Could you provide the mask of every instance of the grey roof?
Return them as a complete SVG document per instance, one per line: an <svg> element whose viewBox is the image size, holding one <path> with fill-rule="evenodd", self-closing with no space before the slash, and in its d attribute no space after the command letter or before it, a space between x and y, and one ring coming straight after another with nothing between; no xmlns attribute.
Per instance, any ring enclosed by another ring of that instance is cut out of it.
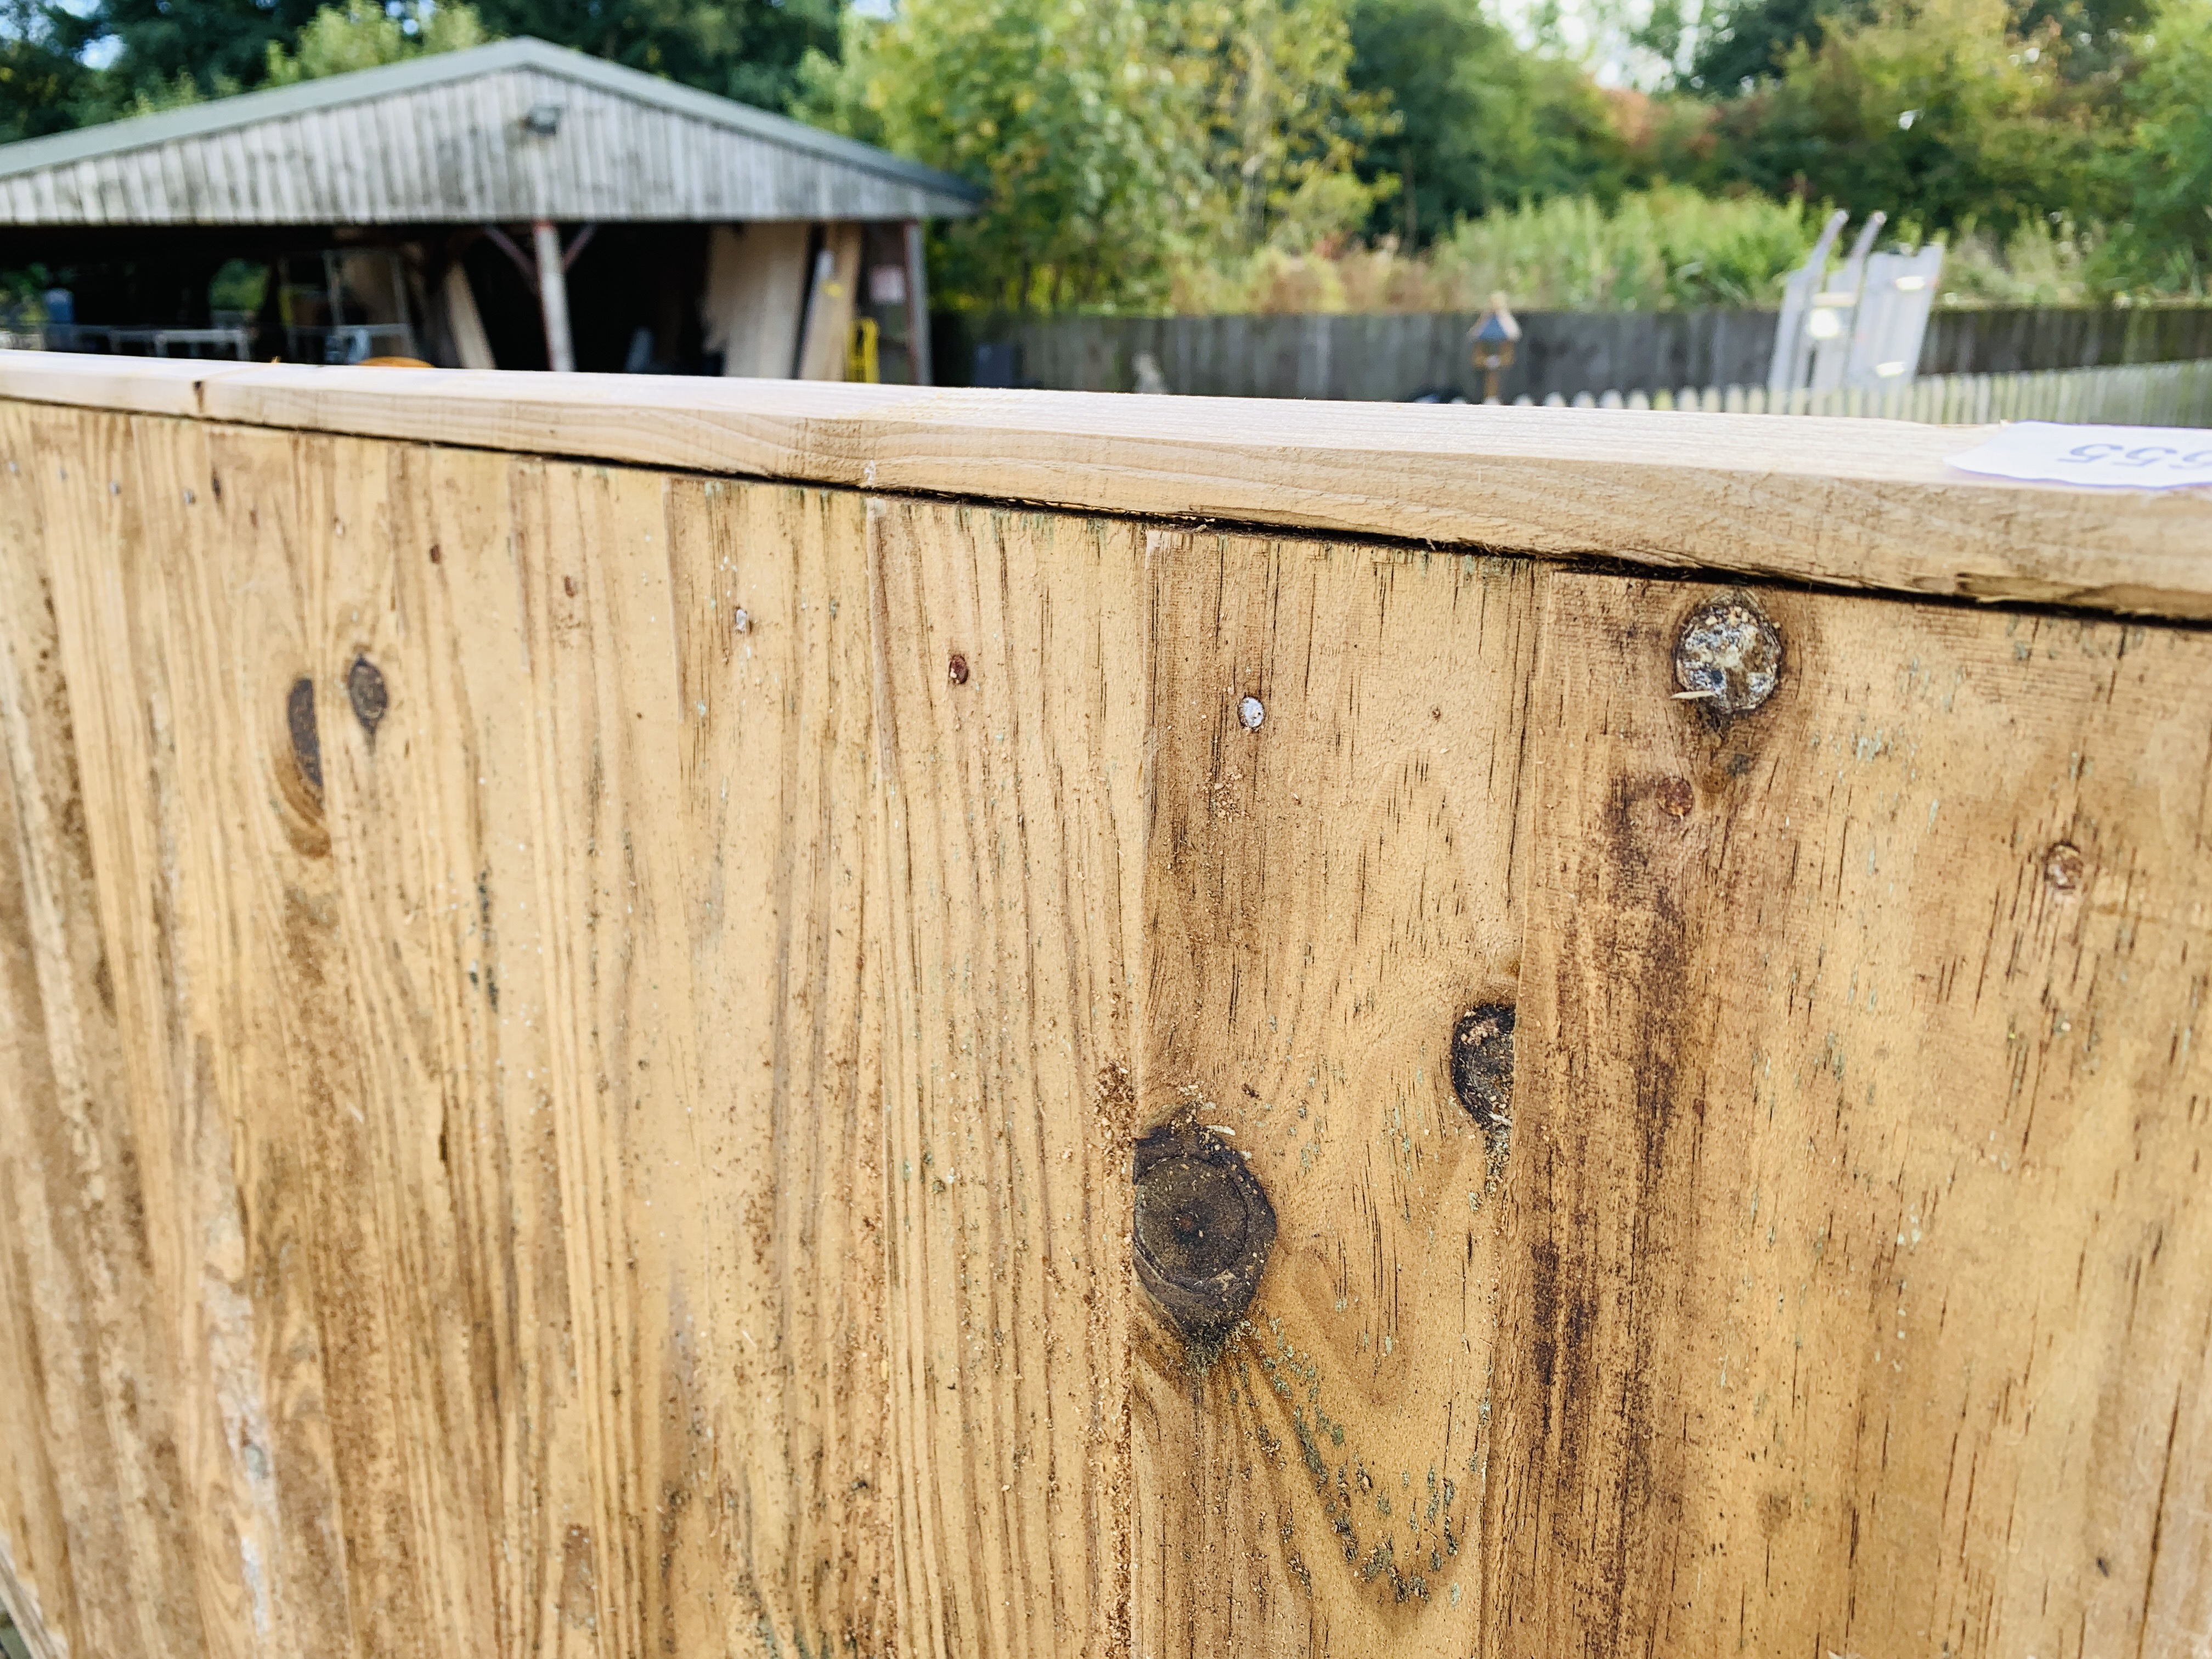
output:
<svg viewBox="0 0 2212 1659"><path fill-rule="evenodd" d="M529 220L729 222L946 216L973 212L981 193L957 178L790 119L526 37L238 96L0 147L0 225L503 222ZM545 103L562 108L557 132L543 137L525 128L526 112Z"/></svg>

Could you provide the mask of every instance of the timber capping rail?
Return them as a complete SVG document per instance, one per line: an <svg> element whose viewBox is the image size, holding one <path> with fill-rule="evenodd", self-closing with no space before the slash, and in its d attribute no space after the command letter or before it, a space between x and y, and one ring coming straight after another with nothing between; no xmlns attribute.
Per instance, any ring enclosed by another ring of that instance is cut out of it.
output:
<svg viewBox="0 0 2212 1659"><path fill-rule="evenodd" d="M37 1656L1392 1655L2156 1656L2212 1653L2212 491L2112 494L1972 479L1943 466L1978 434L1885 423L107 362L0 354L0 1589Z"/></svg>
<svg viewBox="0 0 2212 1659"><path fill-rule="evenodd" d="M1991 428L1713 415L1692 420L1642 412L1483 408L915 388L675 378L132 362L0 351L0 397L303 430L524 452L894 492L920 492L1128 515L1198 519L1561 557L1589 556L1935 596L2043 603L2181 617L2212 617L2206 492L2115 492L1977 478L1945 465Z"/></svg>

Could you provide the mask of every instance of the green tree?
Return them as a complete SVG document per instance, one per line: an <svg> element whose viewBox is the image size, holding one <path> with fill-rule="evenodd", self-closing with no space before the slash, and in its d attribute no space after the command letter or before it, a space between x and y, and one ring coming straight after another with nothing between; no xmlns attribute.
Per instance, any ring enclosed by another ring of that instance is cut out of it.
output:
<svg viewBox="0 0 2212 1659"><path fill-rule="evenodd" d="M498 36L531 35L756 106L781 109L796 90L798 67L809 51L834 51L839 39L840 0L477 0L483 25Z"/></svg>
<svg viewBox="0 0 2212 1659"><path fill-rule="evenodd" d="M429 9L413 5L396 13L367 0L347 0L345 6L325 6L303 27L291 49L272 42L267 49L265 76L269 84L282 85L398 62L409 58L477 46L489 39L476 11L468 3L449 3Z"/></svg>
<svg viewBox="0 0 2212 1659"><path fill-rule="evenodd" d="M2203 293L2212 283L2212 9L2198 0L2170 0L2135 47L2142 69L2125 89L2121 140L2107 151L2108 182L2119 211L2112 238L2100 254L2098 274L2112 289Z"/></svg>
<svg viewBox="0 0 2212 1659"><path fill-rule="evenodd" d="M1348 20L1338 0L1184 0L1167 12L1178 78L1197 95L1206 167L1212 179L1216 244L1224 252L1243 253L1269 246L1298 249L1357 231L1396 185L1395 176L1378 172L1363 177L1358 165L1371 140L1395 128L1387 94L1356 89L1349 79L1354 55Z"/></svg>
<svg viewBox="0 0 2212 1659"><path fill-rule="evenodd" d="M91 119L132 112L134 97L156 106L225 94L257 84L265 74L269 47L289 44L316 11L316 0L103 0L82 16L49 6L58 45L77 60L96 46L114 50L113 65L100 77L100 94L85 115Z"/></svg>
<svg viewBox="0 0 2212 1659"><path fill-rule="evenodd" d="M1863 15L1858 0L1741 0L1736 4L1723 0L1703 14L1697 32L1688 79L1691 87L1727 95L1749 85L1780 76L1790 52L1802 46L1815 51L1822 45L1831 19Z"/></svg>
<svg viewBox="0 0 2212 1659"><path fill-rule="evenodd" d="M842 60L810 57L794 110L806 118L972 179L989 193L982 213L937 232L935 262L940 293L953 304L1022 309L1158 304L1181 264L1341 233L1364 222L1379 185L1355 172L1361 136L1382 113L1345 83L1351 53L1340 13L1322 0L908 0L889 21L847 15Z"/></svg>
<svg viewBox="0 0 2212 1659"><path fill-rule="evenodd" d="M37 0L0 0L0 143L39 136L80 125L86 107L99 97L99 76L82 62L74 49L76 20L64 15L58 25L52 9Z"/></svg>
<svg viewBox="0 0 2212 1659"><path fill-rule="evenodd" d="M846 14L842 62L818 53L806 60L798 112L805 118L970 179L989 192L981 215L939 228L933 262L940 295L953 303L1024 310L1141 300L1160 291L1177 242L1206 190L1201 158L1193 143L1185 94L1159 41L1158 14L1136 0L908 0L889 21Z"/></svg>
<svg viewBox="0 0 2212 1659"><path fill-rule="evenodd" d="M1354 55L1349 77L1353 88L1389 101L1400 118L1395 132L1369 148L1368 175L1395 167L1400 193L1376 215L1374 229L1395 231L1409 247L1449 232L1456 219L1526 201L1593 191L1609 201L1624 187L1625 150L1605 97L1579 66L1564 58L1527 52L1474 0L1359 0L1349 21Z"/></svg>
<svg viewBox="0 0 2212 1659"><path fill-rule="evenodd" d="M1863 21L1832 20L1819 47L1799 45L1786 59L1780 82L1733 105L1724 118L1741 175L1765 191L1824 198L1862 214L1878 209L1929 230L1978 222L2002 233L2037 215L2058 211L2082 220L2101 217L2110 204L2103 154L2120 137L2115 127L2059 73L2057 28L2046 22L2032 37L2021 35L2002 0L1887 0L1877 15Z"/></svg>

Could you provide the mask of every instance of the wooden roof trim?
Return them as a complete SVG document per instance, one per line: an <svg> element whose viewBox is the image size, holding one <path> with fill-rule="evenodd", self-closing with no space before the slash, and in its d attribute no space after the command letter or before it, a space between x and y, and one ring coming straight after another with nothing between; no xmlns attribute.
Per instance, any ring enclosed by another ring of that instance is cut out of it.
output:
<svg viewBox="0 0 2212 1659"><path fill-rule="evenodd" d="M2038 603L2187 619L2212 618L2212 490L2112 491L1975 478L1945 465L1990 430L1870 420L916 388L687 378L210 364L0 352L0 397L303 430L425 441L887 491L933 493L1146 517L1206 520L1562 558L1592 557L1912 594Z"/></svg>
<svg viewBox="0 0 2212 1659"><path fill-rule="evenodd" d="M0 179L229 133L248 127L402 96L415 92L526 69L576 82L659 111L723 127L832 165L849 167L950 198L947 211L980 204L985 193L965 179L799 121L526 36L274 88L261 88L149 115L128 118L0 146Z"/></svg>

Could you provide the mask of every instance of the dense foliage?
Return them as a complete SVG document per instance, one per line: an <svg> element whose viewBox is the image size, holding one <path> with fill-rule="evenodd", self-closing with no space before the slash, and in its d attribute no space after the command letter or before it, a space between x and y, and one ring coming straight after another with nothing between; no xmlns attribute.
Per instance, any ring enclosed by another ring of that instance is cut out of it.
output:
<svg viewBox="0 0 2212 1659"><path fill-rule="evenodd" d="M1769 295L1827 205L1887 212L1895 234L1948 238L1965 294L2099 297L2202 294L2212 275L2212 0L1575 0L1643 64L1637 89L1605 85L1555 27L1565 0L1540 0L1510 29L1487 0L872 0L867 14L822 0L0 0L0 141L516 33L536 34L714 91L794 112L969 178L991 192L980 217L939 231L939 293L956 305L1049 308L1433 298L1477 283L1604 305L1737 303Z"/></svg>

